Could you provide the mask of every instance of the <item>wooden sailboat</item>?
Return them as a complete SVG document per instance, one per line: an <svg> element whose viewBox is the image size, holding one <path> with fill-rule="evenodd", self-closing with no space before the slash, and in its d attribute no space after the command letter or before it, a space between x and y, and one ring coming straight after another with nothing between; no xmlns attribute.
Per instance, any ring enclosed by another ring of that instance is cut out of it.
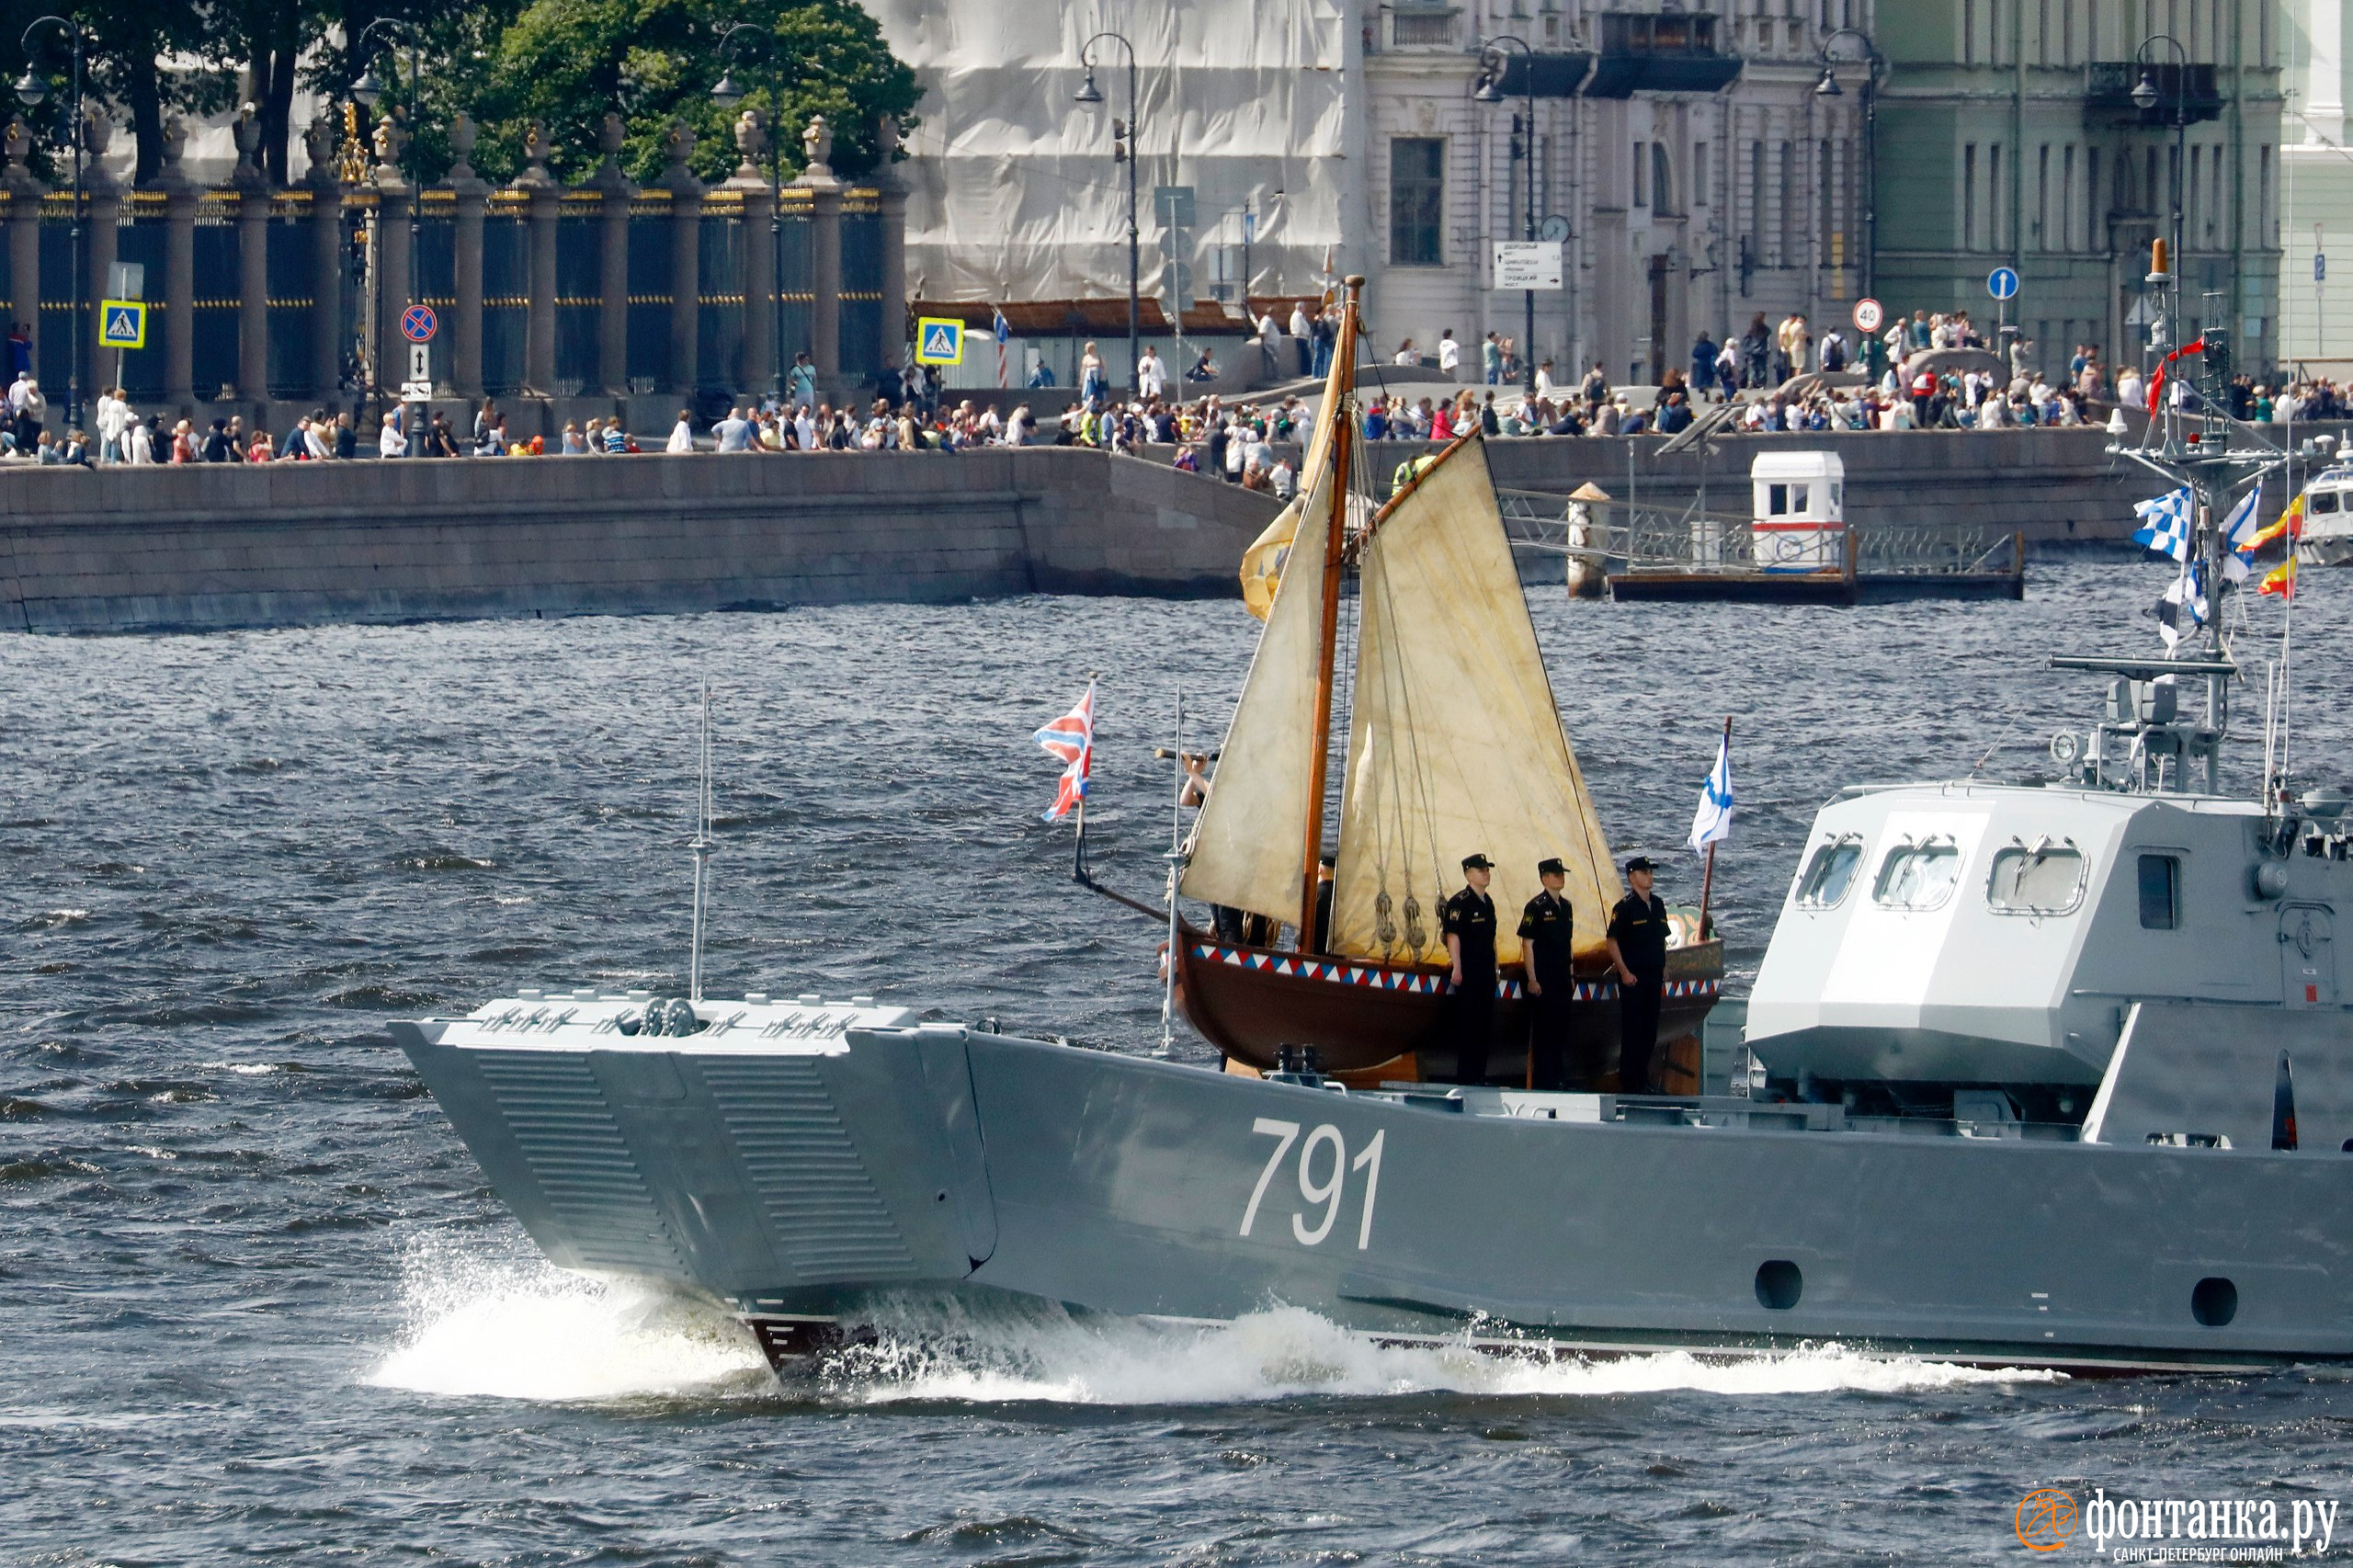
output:
<svg viewBox="0 0 2353 1568"><path fill-rule="evenodd" d="M1564 861L1579 951L1573 1025L1587 1060L1614 1061L1620 1008L1602 945L1608 910L1623 888L1553 699L1478 435L1457 439L1376 511L1370 502L1353 395L1360 278L1351 278L1330 380L1296 500L1245 560L1245 597L1271 595L1264 627L1181 877L1184 895L1316 937L1254 946L1183 926L1175 955L1181 1004L1191 1025L1242 1069L1272 1068L1282 1046L1313 1046L1324 1071L1369 1077L1449 1077L1454 1068L1445 1019L1450 983L1438 914L1471 852L1492 856L1500 976L1490 1072L1506 1083L1523 1079L1529 1019L1516 924L1547 856ZM1661 1046L1694 1033L1718 994L1722 948L1684 919L1670 957ZM1347 710L1329 929L1318 934L1319 861L1325 850L1331 733L1343 690ZM1344 654L1342 605L1351 572L1356 612Z"/></svg>

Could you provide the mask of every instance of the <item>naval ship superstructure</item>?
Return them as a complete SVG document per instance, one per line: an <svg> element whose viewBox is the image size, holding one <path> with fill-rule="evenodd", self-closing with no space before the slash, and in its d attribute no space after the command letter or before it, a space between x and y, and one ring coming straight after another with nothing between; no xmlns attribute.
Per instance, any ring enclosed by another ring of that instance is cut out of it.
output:
<svg viewBox="0 0 2353 1568"><path fill-rule="evenodd" d="M2222 631L2224 502L2280 454L2236 448L2227 423L2168 411L2127 455L2189 485L2209 617L2167 656L2063 656L2062 678L2106 683L2097 722L2052 739L2053 778L1855 787L1824 806L1799 857L1747 1009L1745 1093L1651 1097L1409 1084L1350 1090L1296 1052L1266 1078L946 1022L864 998L669 998L600 990L529 991L466 1015L395 1025L398 1040L524 1228L560 1266L665 1280L728 1302L782 1368L848 1335L908 1291L1202 1322L1288 1303L1371 1335L1614 1353L1675 1346L1758 1353L1821 1340L1955 1360L2109 1370L2234 1368L2353 1357L2353 1027L2333 959L2336 908L2353 905L2353 819L2334 790L2290 790L2281 748L2256 792L2226 793L2220 761L2240 667ZM2227 343L2207 333L2206 376L2227 381Z"/></svg>

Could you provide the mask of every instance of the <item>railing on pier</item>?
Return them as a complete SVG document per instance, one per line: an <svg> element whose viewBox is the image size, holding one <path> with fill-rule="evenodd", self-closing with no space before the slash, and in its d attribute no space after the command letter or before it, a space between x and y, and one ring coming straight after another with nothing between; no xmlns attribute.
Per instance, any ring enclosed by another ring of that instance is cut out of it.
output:
<svg viewBox="0 0 2353 1568"><path fill-rule="evenodd" d="M1579 558L1598 565L1611 579L1652 574L1688 574L1712 572L1739 574L1790 568L1759 553L1752 517L1686 506L1576 502L1557 494L1507 490L1497 492L1503 521L1515 548ZM1981 526L1924 523L1848 523L1837 560L1819 568L1852 577L2014 576L2023 572L2023 538L2014 531Z"/></svg>

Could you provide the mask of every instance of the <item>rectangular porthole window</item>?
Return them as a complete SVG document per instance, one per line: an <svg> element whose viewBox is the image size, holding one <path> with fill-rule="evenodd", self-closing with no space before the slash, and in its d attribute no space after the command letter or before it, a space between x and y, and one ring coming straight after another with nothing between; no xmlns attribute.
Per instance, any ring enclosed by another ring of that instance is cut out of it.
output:
<svg viewBox="0 0 2353 1568"><path fill-rule="evenodd" d="M1822 909L1832 907L1842 902L1853 881L1863 853L1860 840L1845 837L1818 846L1809 861L1799 883L1795 900L1801 907Z"/></svg>
<svg viewBox="0 0 2353 1568"><path fill-rule="evenodd" d="M2138 858L2138 893L2140 926L2145 929L2168 930L2177 928L2178 923L2179 858L2171 855L2143 854Z"/></svg>
<svg viewBox="0 0 2353 1568"><path fill-rule="evenodd" d="M1997 912L2031 915L2063 915L2072 912L2080 903L2085 880L2084 858L2073 847L2040 846L2002 848L1993 858L1987 901Z"/></svg>
<svg viewBox="0 0 2353 1568"><path fill-rule="evenodd" d="M2321 491L2315 490L2309 497L2308 510L2313 514L2334 513L2340 509L2339 493L2331 491Z"/></svg>
<svg viewBox="0 0 2353 1568"><path fill-rule="evenodd" d="M1774 484L1768 486L1768 516L1784 516L1789 511L1789 494L1787 485Z"/></svg>
<svg viewBox="0 0 2353 1568"><path fill-rule="evenodd" d="M1961 869L1961 854L1956 845L1945 840L1931 840L1924 843L1900 846L1890 851L1882 863L1873 890L1873 901L1884 906L1909 911L1926 911L1941 907L1949 898Z"/></svg>

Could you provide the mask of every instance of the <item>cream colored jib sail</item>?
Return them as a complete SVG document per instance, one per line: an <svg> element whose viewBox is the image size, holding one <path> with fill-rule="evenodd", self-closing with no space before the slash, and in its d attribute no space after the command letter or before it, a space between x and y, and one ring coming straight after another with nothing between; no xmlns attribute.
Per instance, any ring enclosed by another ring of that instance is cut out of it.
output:
<svg viewBox="0 0 2353 1568"><path fill-rule="evenodd" d="M1563 859L1580 951L1597 948L1621 883L1557 710L1497 506L1483 446L1476 437L1457 445L1395 502L1362 547L1358 642L1330 946L1332 952L1393 961L1444 961L1438 906L1461 883L1461 859L1478 851L1493 858L1499 962L1518 959L1518 913L1540 888L1534 867L1549 856Z"/></svg>

